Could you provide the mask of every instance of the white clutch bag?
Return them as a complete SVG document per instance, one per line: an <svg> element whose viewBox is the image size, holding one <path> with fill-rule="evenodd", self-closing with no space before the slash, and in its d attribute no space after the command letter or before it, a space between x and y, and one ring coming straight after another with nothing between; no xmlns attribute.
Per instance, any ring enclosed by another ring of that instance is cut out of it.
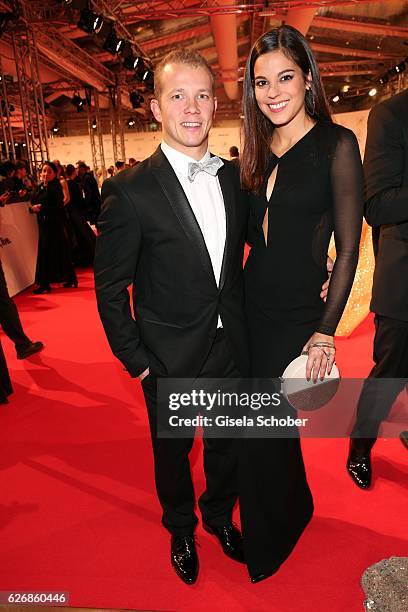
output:
<svg viewBox="0 0 408 612"><path fill-rule="evenodd" d="M341 380L340 373L336 365L334 363L330 374L326 374L322 382L319 378L315 384L311 378L308 382L305 375L308 355L301 355L290 362L286 368L281 378L281 392L293 408L297 410L310 411L320 408L326 404L333 398L337 391Z"/></svg>

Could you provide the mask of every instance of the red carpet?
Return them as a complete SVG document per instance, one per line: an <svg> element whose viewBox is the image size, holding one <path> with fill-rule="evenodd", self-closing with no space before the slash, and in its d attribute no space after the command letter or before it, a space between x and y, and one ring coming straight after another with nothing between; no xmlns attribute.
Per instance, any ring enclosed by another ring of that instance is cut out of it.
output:
<svg viewBox="0 0 408 612"><path fill-rule="evenodd" d="M10 339L1 336L15 390L8 406L0 406L0 590L70 591L72 606L126 608L145 610L267 610L271 612L361 612L363 595L358 582L365 567L390 555L407 555L407 452L398 440L379 440L374 453L375 486L369 492L359 491L345 472L346 440L307 440L304 445L305 460L316 507L315 517L289 560L274 578L258 585L250 585L245 568L225 558L213 538L199 529L201 571L198 583L192 587L183 586L169 565L169 537L160 524L160 511L153 489L151 449L139 383L128 378L109 351L96 311L91 272L81 273L79 289L59 289L47 296L34 296L27 292L16 299L26 331L33 340L43 340L47 346L41 355L17 362ZM339 340L339 363L345 376L361 376L369 371L373 325L370 316L348 340ZM194 470L198 493L203 489L200 448L196 444Z"/></svg>

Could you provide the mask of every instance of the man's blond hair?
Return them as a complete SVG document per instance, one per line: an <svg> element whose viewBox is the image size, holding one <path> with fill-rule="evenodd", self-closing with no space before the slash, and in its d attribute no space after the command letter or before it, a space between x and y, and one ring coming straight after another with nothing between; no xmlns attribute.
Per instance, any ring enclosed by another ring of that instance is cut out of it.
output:
<svg viewBox="0 0 408 612"><path fill-rule="evenodd" d="M165 66L169 64L182 64L193 67L198 68L200 67L205 69L210 76L213 90L214 88L214 75L210 66L204 57L203 57L196 51L181 48L169 52L159 63L156 67L154 73L154 91L156 99L160 100L161 90L161 79Z"/></svg>

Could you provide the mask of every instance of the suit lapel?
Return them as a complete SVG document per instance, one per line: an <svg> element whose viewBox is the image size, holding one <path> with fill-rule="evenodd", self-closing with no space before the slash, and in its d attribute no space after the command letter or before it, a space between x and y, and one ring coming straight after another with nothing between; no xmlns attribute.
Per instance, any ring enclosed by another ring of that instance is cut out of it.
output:
<svg viewBox="0 0 408 612"><path fill-rule="evenodd" d="M235 223L235 189L229 172L225 165L219 169L218 176L220 185L223 196L226 218L226 237L219 286L219 290L221 291L225 282L229 265L232 246L232 239Z"/></svg>
<svg viewBox="0 0 408 612"><path fill-rule="evenodd" d="M156 177L183 229L185 233L190 240L198 255L204 268L208 273L215 284L216 284L211 260L201 230L183 189L173 169L159 146L151 158Z"/></svg>

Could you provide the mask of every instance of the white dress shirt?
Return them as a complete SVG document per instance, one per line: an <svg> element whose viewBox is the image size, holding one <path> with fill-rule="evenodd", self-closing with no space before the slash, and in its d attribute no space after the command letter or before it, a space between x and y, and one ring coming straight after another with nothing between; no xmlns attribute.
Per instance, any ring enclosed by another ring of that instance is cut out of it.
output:
<svg viewBox="0 0 408 612"><path fill-rule="evenodd" d="M201 160L196 160L174 149L162 141L161 148L172 167L184 191L201 230L211 261L217 286L219 284L226 238L226 219L224 202L218 178L203 171L198 173L192 183L188 178L188 163L193 162L206 162L211 156L208 150ZM218 321L218 327L222 326L219 316Z"/></svg>

